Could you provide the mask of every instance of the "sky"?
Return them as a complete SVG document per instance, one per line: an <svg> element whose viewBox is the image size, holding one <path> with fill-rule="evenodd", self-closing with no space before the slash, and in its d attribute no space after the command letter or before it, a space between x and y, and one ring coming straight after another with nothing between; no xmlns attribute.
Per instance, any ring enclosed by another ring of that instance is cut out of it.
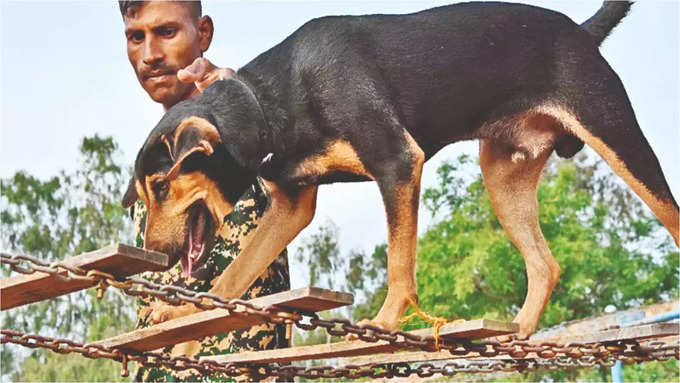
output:
<svg viewBox="0 0 680 383"><path fill-rule="evenodd" d="M121 147L124 163L132 164L140 146L163 113L161 106L151 101L138 83L126 56L123 23L115 1L14 1L0 0L0 55L1 63L0 92L0 177L8 177L20 169L42 178L57 174L60 169L73 169L77 163L79 143L83 136L96 134L114 137ZM680 124L679 71L680 1L643 0L634 5L631 12L603 44L600 51L621 78L630 98L641 128L658 157L676 199L680 199ZM451 3L446 1L249 1L204 1L204 12L213 18L215 30L212 46L204 55L219 66L239 67L281 41L309 19L326 15L388 13L408 13ZM317 211L314 221L300 236L311 232L330 219L338 226L342 251L354 249L370 252L374 246L387 240L384 208L375 183L353 183L320 187ZM524 1L526 3L560 11L579 23L590 17L600 6L600 1ZM454 158L463 153L477 155L477 142L463 142L448 146L425 165L422 188L436 185L436 170L441 161ZM422 207L419 218L419 232L423 232L431 222ZM293 287L300 287L305 283L293 269ZM292 254L300 243L299 237L289 248Z"/></svg>

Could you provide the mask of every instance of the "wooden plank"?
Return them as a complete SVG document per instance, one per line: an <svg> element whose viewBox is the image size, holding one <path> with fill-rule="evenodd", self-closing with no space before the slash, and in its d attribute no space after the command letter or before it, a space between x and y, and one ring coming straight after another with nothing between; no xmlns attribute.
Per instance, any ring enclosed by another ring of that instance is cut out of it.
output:
<svg viewBox="0 0 680 383"><path fill-rule="evenodd" d="M265 322L261 316L240 312L230 313L225 309L214 309L193 314L178 318L145 328L140 329L104 340L96 343L109 347L113 347L131 351L148 351L229 331L248 328ZM307 287L253 299L248 301L260 307L274 305L293 310L320 311L352 304L354 297L350 294L311 287Z"/></svg>
<svg viewBox="0 0 680 383"><path fill-rule="evenodd" d="M156 271L168 269L168 255L153 251L149 251L134 247L121 244L113 244L98 250L65 259L64 263L70 266L76 266L86 270L94 269L108 273L118 277L125 277L147 271ZM4 279L0 281L0 294L2 298L0 302L0 309L4 310L23 305L59 296L93 286L92 282L79 280L65 281L46 273L38 272L31 274L19 275ZM68 273L63 271L62 276Z"/></svg>
<svg viewBox="0 0 680 383"><path fill-rule="evenodd" d="M574 335L566 339L560 338L561 343L579 342L583 343L608 342L631 339L640 340L651 338L656 338L680 334L680 323L668 323L662 322L638 326L607 330L595 333L578 335Z"/></svg>
<svg viewBox="0 0 680 383"><path fill-rule="evenodd" d="M586 343L595 342L601 342L625 340L642 340L652 338L656 338L667 341L667 343L674 342L680 332L680 324L676 323L654 323L654 324L625 328L609 330L588 334L584 334L567 338L563 338L559 343L564 344L575 342L582 342ZM353 365L363 366L365 365L385 363L410 363L467 358L472 359L479 358L475 353L471 356L454 356L447 351L433 352L414 351L410 352L387 353L349 358L340 361L340 366ZM500 355L500 356L489 358L485 357L484 359L514 359L507 355ZM521 359L534 359L539 357L536 353L530 353ZM534 342L548 341L543 339Z"/></svg>
<svg viewBox="0 0 680 383"><path fill-rule="evenodd" d="M341 366L354 365L361 366L373 364L392 363L408 363L443 360L448 360L458 358L445 349L444 351L433 352L419 351L412 351L392 353L383 353L372 355L360 356L341 359L339 363Z"/></svg>
<svg viewBox="0 0 680 383"><path fill-rule="evenodd" d="M293 348L252 352L205 357L207 359L225 363L232 362L256 362L261 363L284 362L364 355L378 353L393 352L398 349L385 341L373 342L367 342L359 340L353 340L309 346L302 346ZM463 338L472 339L477 339L513 333L518 331L517 324L484 319L477 319L464 322L445 325L440 328L439 333L441 338L451 340ZM434 331L430 328L409 332L419 336L432 336Z"/></svg>
<svg viewBox="0 0 680 383"><path fill-rule="evenodd" d="M680 300L670 300L662 303L644 306L583 319L566 322L550 328L540 330L530 338L533 340L545 340L549 339L558 343L567 343L561 339L570 339L581 334L591 333L610 329L614 326L618 326L651 320L657 316L680 310Z"/></svg>

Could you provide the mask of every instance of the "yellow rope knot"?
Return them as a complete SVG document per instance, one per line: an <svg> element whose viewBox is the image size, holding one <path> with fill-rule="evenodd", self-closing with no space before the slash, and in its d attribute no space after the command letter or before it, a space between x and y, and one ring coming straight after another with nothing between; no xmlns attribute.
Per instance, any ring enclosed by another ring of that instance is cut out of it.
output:
<svg viewBox="0 0 680 383"><path fill-rule="evenodd" d="M418 317L427 323L433 325L433 336L435 340L435 347L437 351L440 351L439 342L440 338L439 334L439 330L443 325L447 323L447 319L442 317L437 317L429 314L425 312L421 311L413 299L409 298L409 303L413 308L415 312L405 317L400 320L401 323L407 323ZM464 322L464 319L459 319L449 323L455 323Z"/></svg>

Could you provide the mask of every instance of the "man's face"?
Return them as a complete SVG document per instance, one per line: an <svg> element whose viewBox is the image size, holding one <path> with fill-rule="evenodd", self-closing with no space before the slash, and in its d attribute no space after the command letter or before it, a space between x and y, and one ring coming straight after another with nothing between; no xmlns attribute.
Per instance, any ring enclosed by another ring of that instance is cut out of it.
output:
<svg viewBox="0 0 680 383"><path fill-rule="evenodd" d="M191 12L188 6L178 2L164 1L147 1L133 14L129 14L124 17L128 57L136 73L139 82L153 100L162 104L167 108L189 97L194 89L194 84L181 83L177 77L177 71L191 64L193 60L202 55L201 38L197 24L198 20Z"/></svg>

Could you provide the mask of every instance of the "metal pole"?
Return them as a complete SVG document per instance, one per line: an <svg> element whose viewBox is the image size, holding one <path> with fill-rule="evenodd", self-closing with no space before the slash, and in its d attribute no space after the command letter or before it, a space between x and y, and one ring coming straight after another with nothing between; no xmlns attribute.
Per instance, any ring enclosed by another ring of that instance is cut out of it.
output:
<svg viewBox="0 0 680 383"><path fill-rule="evenodd" d="M620 360L615 363L615 365L611 367L611 371L612 381L614 383L623 383L622 374L622 364Z"/></svg>

